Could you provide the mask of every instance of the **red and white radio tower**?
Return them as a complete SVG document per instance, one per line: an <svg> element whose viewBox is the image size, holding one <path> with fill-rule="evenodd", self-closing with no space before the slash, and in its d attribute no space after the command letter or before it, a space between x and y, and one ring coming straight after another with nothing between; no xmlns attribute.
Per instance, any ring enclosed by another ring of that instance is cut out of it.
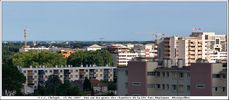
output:
<svg viewBox="0 0 229 100"><path fill-rule="evenodd" d="M24 48L27 48L27 33L25 28L24 31Z"/></svg>

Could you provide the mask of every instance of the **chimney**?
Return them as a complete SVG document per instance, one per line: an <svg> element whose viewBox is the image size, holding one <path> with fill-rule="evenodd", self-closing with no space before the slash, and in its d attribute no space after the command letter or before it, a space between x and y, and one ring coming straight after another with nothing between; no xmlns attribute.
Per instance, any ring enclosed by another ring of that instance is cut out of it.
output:
<svg viewBox="0 0 229 100"><path fill-rule="evenodd" d="M172 60L171 59L167 59L167 67L170 68L172 67Z"/></svg>
<svg viewBox="0 0 229 100"><path fill-rule="evenodd" d="M178 59L178 68L182 68L184 65L184 63L183 59Z"/></svg>
<svg viewBox="0 0 229 100"><path fill-rule="evenodd" d="M163 67L167 67L167 59L163 59Z"/></svg>

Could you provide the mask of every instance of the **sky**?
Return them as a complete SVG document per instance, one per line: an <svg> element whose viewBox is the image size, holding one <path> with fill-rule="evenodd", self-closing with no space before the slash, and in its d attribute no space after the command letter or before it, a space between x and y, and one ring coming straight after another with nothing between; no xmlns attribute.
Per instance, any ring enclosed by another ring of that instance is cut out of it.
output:
<svg viewBox="0 0 229 100"><path fill-rule="evenodd" d="M56 40L87 41L98 41L101 37L105 41L149 41L154 39L154 37L151 33L163 33L167 36L179 35L182 36L188 36L192 32L192 28L200 28L204 31L211 32L215 32L218 34L226 34L226 3L220 2L209 3L199 2L194 3L164 2L100 2L3 2L3 41L21 41L24 39L23 30L27 28L28 38L29 41L47 40L52 41Z"/></svg>

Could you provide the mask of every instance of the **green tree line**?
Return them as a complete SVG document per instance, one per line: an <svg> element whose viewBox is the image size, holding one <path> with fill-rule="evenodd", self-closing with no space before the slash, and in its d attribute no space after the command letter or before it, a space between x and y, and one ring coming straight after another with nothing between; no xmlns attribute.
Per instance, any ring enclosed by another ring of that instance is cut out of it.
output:
<svg viewBox="0 0 229 100"><path fill-rule="evenodd" d="M107 65L112 66L113 64L112 59L112 55L106 50L99 50L95 51L82 51L76 52L69 57L67 61L67 65L68 64L75 66L80 66L82 64L84 66L88 65L92 65L94 64L98 66L105 66Z"/></svg>

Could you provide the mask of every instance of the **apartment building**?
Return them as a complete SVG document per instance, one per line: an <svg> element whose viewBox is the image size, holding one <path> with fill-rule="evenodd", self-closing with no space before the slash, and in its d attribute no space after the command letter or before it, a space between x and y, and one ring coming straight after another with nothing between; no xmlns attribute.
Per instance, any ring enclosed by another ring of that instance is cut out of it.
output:
<svg viewBox="0 0 229 100"><path fill-rule="evenodd" d="M164 64L159 66L157 62L138 60L136 61L130 61L128 65L128 95L134 95L153 96L174 96L179 95L181 96L190 94L190 80L189 67L184 67L172 66L171 60L166 60Z"/></svg>
<svg viewBox="0 0 229 100"><path fill-rule="evenodd" d="M218 35L214 33L216 32L191 32L193 33L189 36L196 37L197 37L201 38L202 44L202 57L203 59L207 59L209 61L207 62L214 63L218 61L216 60L223 60L221 61L225 62L227 61L226 57L227 59L227 39L226 34Z"/></svg>
<svg viewBox="0 0 229 100"><path fill-rule="evenodd" d="M101 50L102 48L103 47L96 44L94 44L86 48L87 51L92 51Z"/></svg>
<svg viewBox="0 0 229 100"><path fill-rule="evenodd" d="M203 45L201 38L199 37L186 37L178 39L177 58L179 59L183 59L185 63L186 66L190 66L191 63L195 63L197 59L203 59L202 54L203 54L202 51L203 47L202 43Z"/></svg>
<svg viewBox="0 0 229 100"><path fill-rule="evenodd" d="M190 95L193 96L226 96L227 94L227 63L224 64L220 63L195 63L191 64L191 71L190 69L191 77L191 84L190 82L191 87L191 91Z"/></svg>
<svg viewBox="0 0 229 100"><path fill-rule="evenodd" d="M31 65L30 68L22 68L18 67L21 73L23 73L26 78L26 82L24 84L26 88L33 88L32 89L32 90L38 88L38 84L41 85L45 83L45 81L47 81L49 76L52 75L58 75L63 84L65 80L73 81L80 80L84 80L85 76L86 77L89 79L105 80L109 81L113 81L116 67L108 66L90 66L82 67L84 66L78 67L74 67L70 65L66 66L57 66L50 68L44 67L46 66L41 66L34 68ZM25 91L29 89L25 89L24 93L32 92L34 91L29 90L31 91Z"/></svg>
<svg viewBox="0 0 229 100"><path fill-rule="evenodd" d="M138 54L134 52L118 52L120 53L116 54L117 65L120 66L127 66L128 65L128 61L132 60L133 58L138 57Z"/></svg>
<svg viewBox="0 0 229 100"><path fill-rule="evenodd" d="M164 59L162 66L155 62L143 59L136 59L134 60L129 62L127 72L128 80L128 84L127 88L128 94L126 95L134 96L132 95L151 96L206 96L226 96L227 81L226 78L226 65L228 64L216 63L204 63L200 62L196 63L192 63L191 66L184 66L184 64L183 60L178 59L178 65L173 67L171 59ZM117 83L123 85L124 88L125 84L124 81L121 83ZM124 91L125 88L119 90L118 89L118 93L120 93L120 90Z"/></svg>
<svg viewBox="0 0 229 100"><path fill-rule="evenodd" d="M178 57L177 59L177 51L178 53L177 49L178 43L178 39L182 37L173 36L171 37L166 37L158 41L158 47L159 45L158 50L158 60L162 62L164 58L165 59L172 59L172 64L175 65L176 65Z"/></svg>

